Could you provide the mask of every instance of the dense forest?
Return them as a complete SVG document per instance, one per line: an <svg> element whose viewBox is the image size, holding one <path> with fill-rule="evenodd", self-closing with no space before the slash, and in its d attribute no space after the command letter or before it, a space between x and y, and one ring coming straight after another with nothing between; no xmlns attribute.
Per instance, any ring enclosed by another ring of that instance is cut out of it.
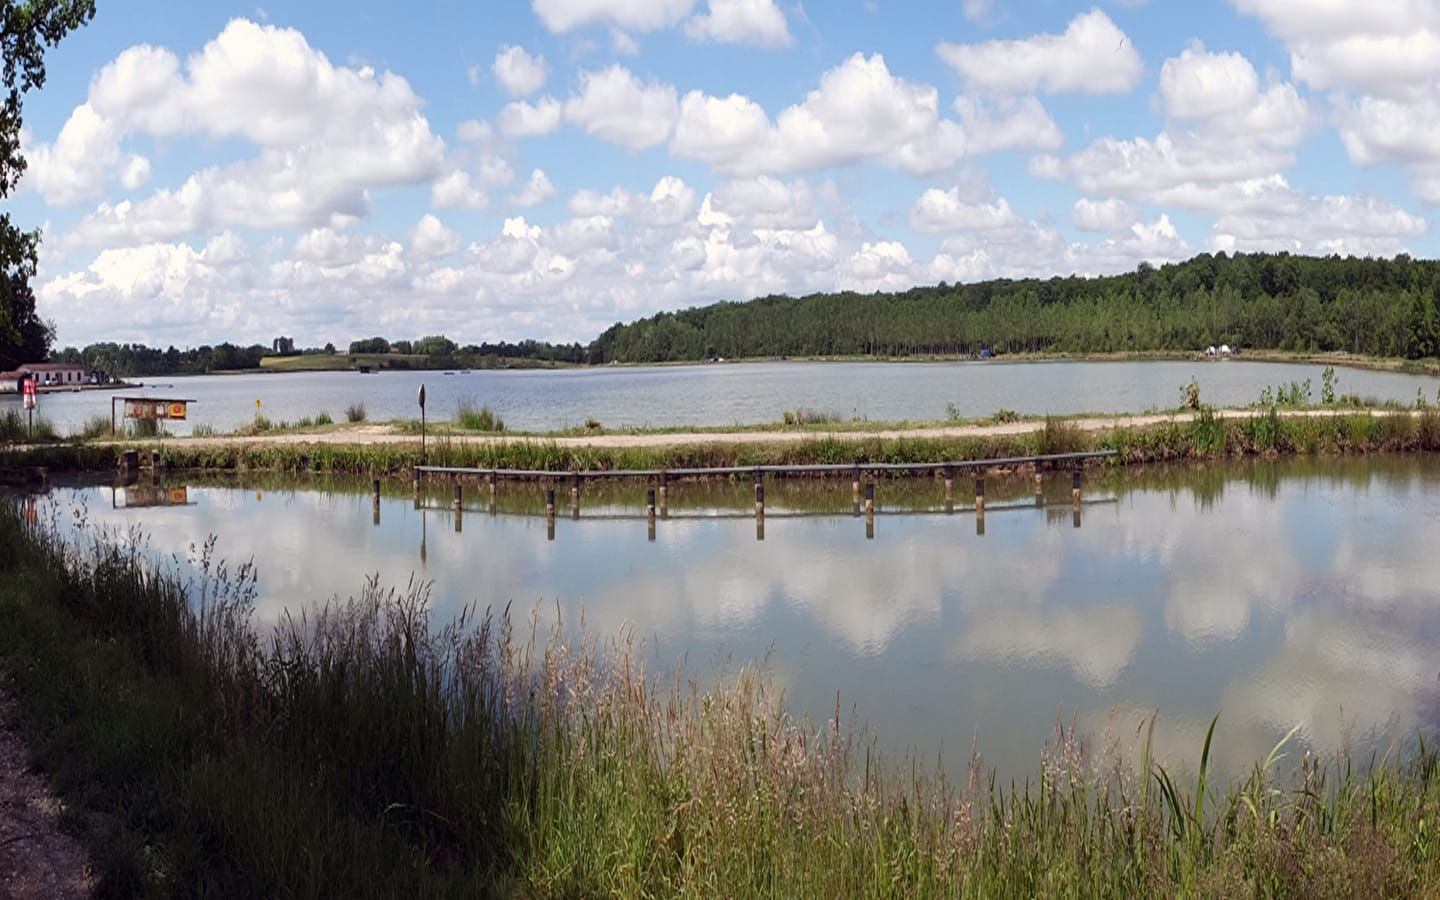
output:
<svg viewBox="0 0 1440 900"><path fill-rule="evenodd" d="M591 361L648 362L695 360L719 357L977 355L988 349L994 353L1033 352L1198 351L1212 345L1299 351L1344 351L1366 355L1419 358L1437 355L1437 303L1440 299L1440 265L1402 255L1392 260L1262 254L1203 254L1185 262L1155 267L1142 263L1135 272L1098 278L1002 279L966 285L941 284L893 294L825 293L798 298L770 296L743 303L725 302L656 316L608 328L591 347Z"/></svg>

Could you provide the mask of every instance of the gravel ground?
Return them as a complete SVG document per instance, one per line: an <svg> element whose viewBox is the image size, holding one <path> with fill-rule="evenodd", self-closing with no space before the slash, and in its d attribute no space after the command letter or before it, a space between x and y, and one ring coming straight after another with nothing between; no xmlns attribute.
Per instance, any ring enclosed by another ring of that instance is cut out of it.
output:
<svg viewBox="0 0 1440 900"><path fill-rule="evenodd" d="M27 752L20 736L16 705L0 685L0 896L14 900L90 897L95 881L87 852L79 840L62 829L60 823L63 806L48 790L43 778L29 765Z"/></svg>

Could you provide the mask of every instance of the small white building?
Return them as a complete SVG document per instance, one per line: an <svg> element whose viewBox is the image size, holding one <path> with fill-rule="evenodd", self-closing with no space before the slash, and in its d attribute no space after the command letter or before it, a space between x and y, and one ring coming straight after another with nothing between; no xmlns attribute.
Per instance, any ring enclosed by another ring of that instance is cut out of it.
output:
<svg viewBox="0 0 1440 900"><path fill-rule="evenodd" d="M60 363L24 363L13 371L0 373L0 392L18 392L20 378L27 375L33 376L38 387L53 387L78 386L85 383L86 375L84 368L80 364Z"/></svg>

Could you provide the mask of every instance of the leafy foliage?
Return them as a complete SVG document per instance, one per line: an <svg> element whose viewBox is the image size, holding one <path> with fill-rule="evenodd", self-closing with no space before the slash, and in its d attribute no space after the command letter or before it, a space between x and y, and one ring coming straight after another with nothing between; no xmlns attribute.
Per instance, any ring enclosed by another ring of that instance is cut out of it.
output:
<svg viewBox="0 0 1440 900"><path fill-rule="evenodd" d="M28 166L20 151L23 94L42 87L45 81L44 50L54 46L70 31L88 22L94 15L94 0L0 0L0 52L3 56L4 103L0 113L0 199L9 195ZM0 370L45 358L53 338L53 328L38 316L30 280L36 273L39 230L22 232L6 212L0 214Z"/></svg>

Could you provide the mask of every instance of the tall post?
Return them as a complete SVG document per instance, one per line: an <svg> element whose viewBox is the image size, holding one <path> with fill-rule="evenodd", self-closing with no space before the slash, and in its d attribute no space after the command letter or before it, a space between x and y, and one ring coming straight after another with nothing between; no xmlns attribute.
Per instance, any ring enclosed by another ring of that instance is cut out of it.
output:
<svg viewBox="0 0 1440 900"><path fill-rule="evenodd" d="M497 494L497 477L496 472L492 470L488 474L489 500L489 510L492 515L496 514Z"/></svg>
<svg viewBox="0 0 1440 900"><path fill-rule="evenodd" d="M1081 473L1078 469L1072 473L1072 503L1078 510L1081 500Z"/></svg>
<svg viewBox="0 0 1440 900"><path fill-rule="evenodd" d="M1037 459L1035 462L1034 481L1035 491L1035 504L1037 507L1043 505L1042 474L1043 461Z"/></svg>
<svg viewBox="0 0 1440 900"><path fill-rule="evenodd" d="M874 501L875 485L873 480L866 483L865 490L865 511L867 518L873 518L874 514Z"/></svg>
<svg viewBox="0 0 1440 900"><path fill-rule="evenodd" d="M754 472L755 504L755 512L757 517L764 517L764 496L763 473L758 468Z"/></svg>
<svg viewBox="0 0 1440 900"><path fill-rule="evenodd" d="M427 462L426 441L426 394L425 385L422 383L419 388L418 399L421 413L422 427L422 455L421 460L423 465Z"/></svg>
<svg viewBox="0 0 1440 900"><path fill-rule="evenodd" d="M953 465L947 464L944 469L944 499L948 507L953 503L953 483L954 469Z"/></svg>
<svg viewBox="0 0 1440 900"><path fill-rule="evenodd" d="M861 469L857 464L853 470L852 479L852 501L854 505L858 507L861 497Z"/></svg>
<svg viewBox="0 0 1440 900"><path fill-rule="evenodd" d="M659 475L659 508L661 518L668 518L668 472L662 469Z"/></svg>
<svg viewBox="0 0 1440 900"><path fill-rule="evenodd" d="M646 498L647 537L651 541L656 540L656 493L654 488L648 488Z"/></svg>
<svg viewBox="0 0 1440 900"><path fill-rule="evenodd" d="M381 483L379 479L374 479L372 484L373 498L372 507L373 511L372 518L373 525L379 525L380 521L381 503Z"/></svg>
<svg viewBox="0 0 1440 900"><path fill-rule="evenodd" d="M453 508L456 534L461 533L462 529L462 486L457 480L454 486L453 493L454 493Z"/></svg>

